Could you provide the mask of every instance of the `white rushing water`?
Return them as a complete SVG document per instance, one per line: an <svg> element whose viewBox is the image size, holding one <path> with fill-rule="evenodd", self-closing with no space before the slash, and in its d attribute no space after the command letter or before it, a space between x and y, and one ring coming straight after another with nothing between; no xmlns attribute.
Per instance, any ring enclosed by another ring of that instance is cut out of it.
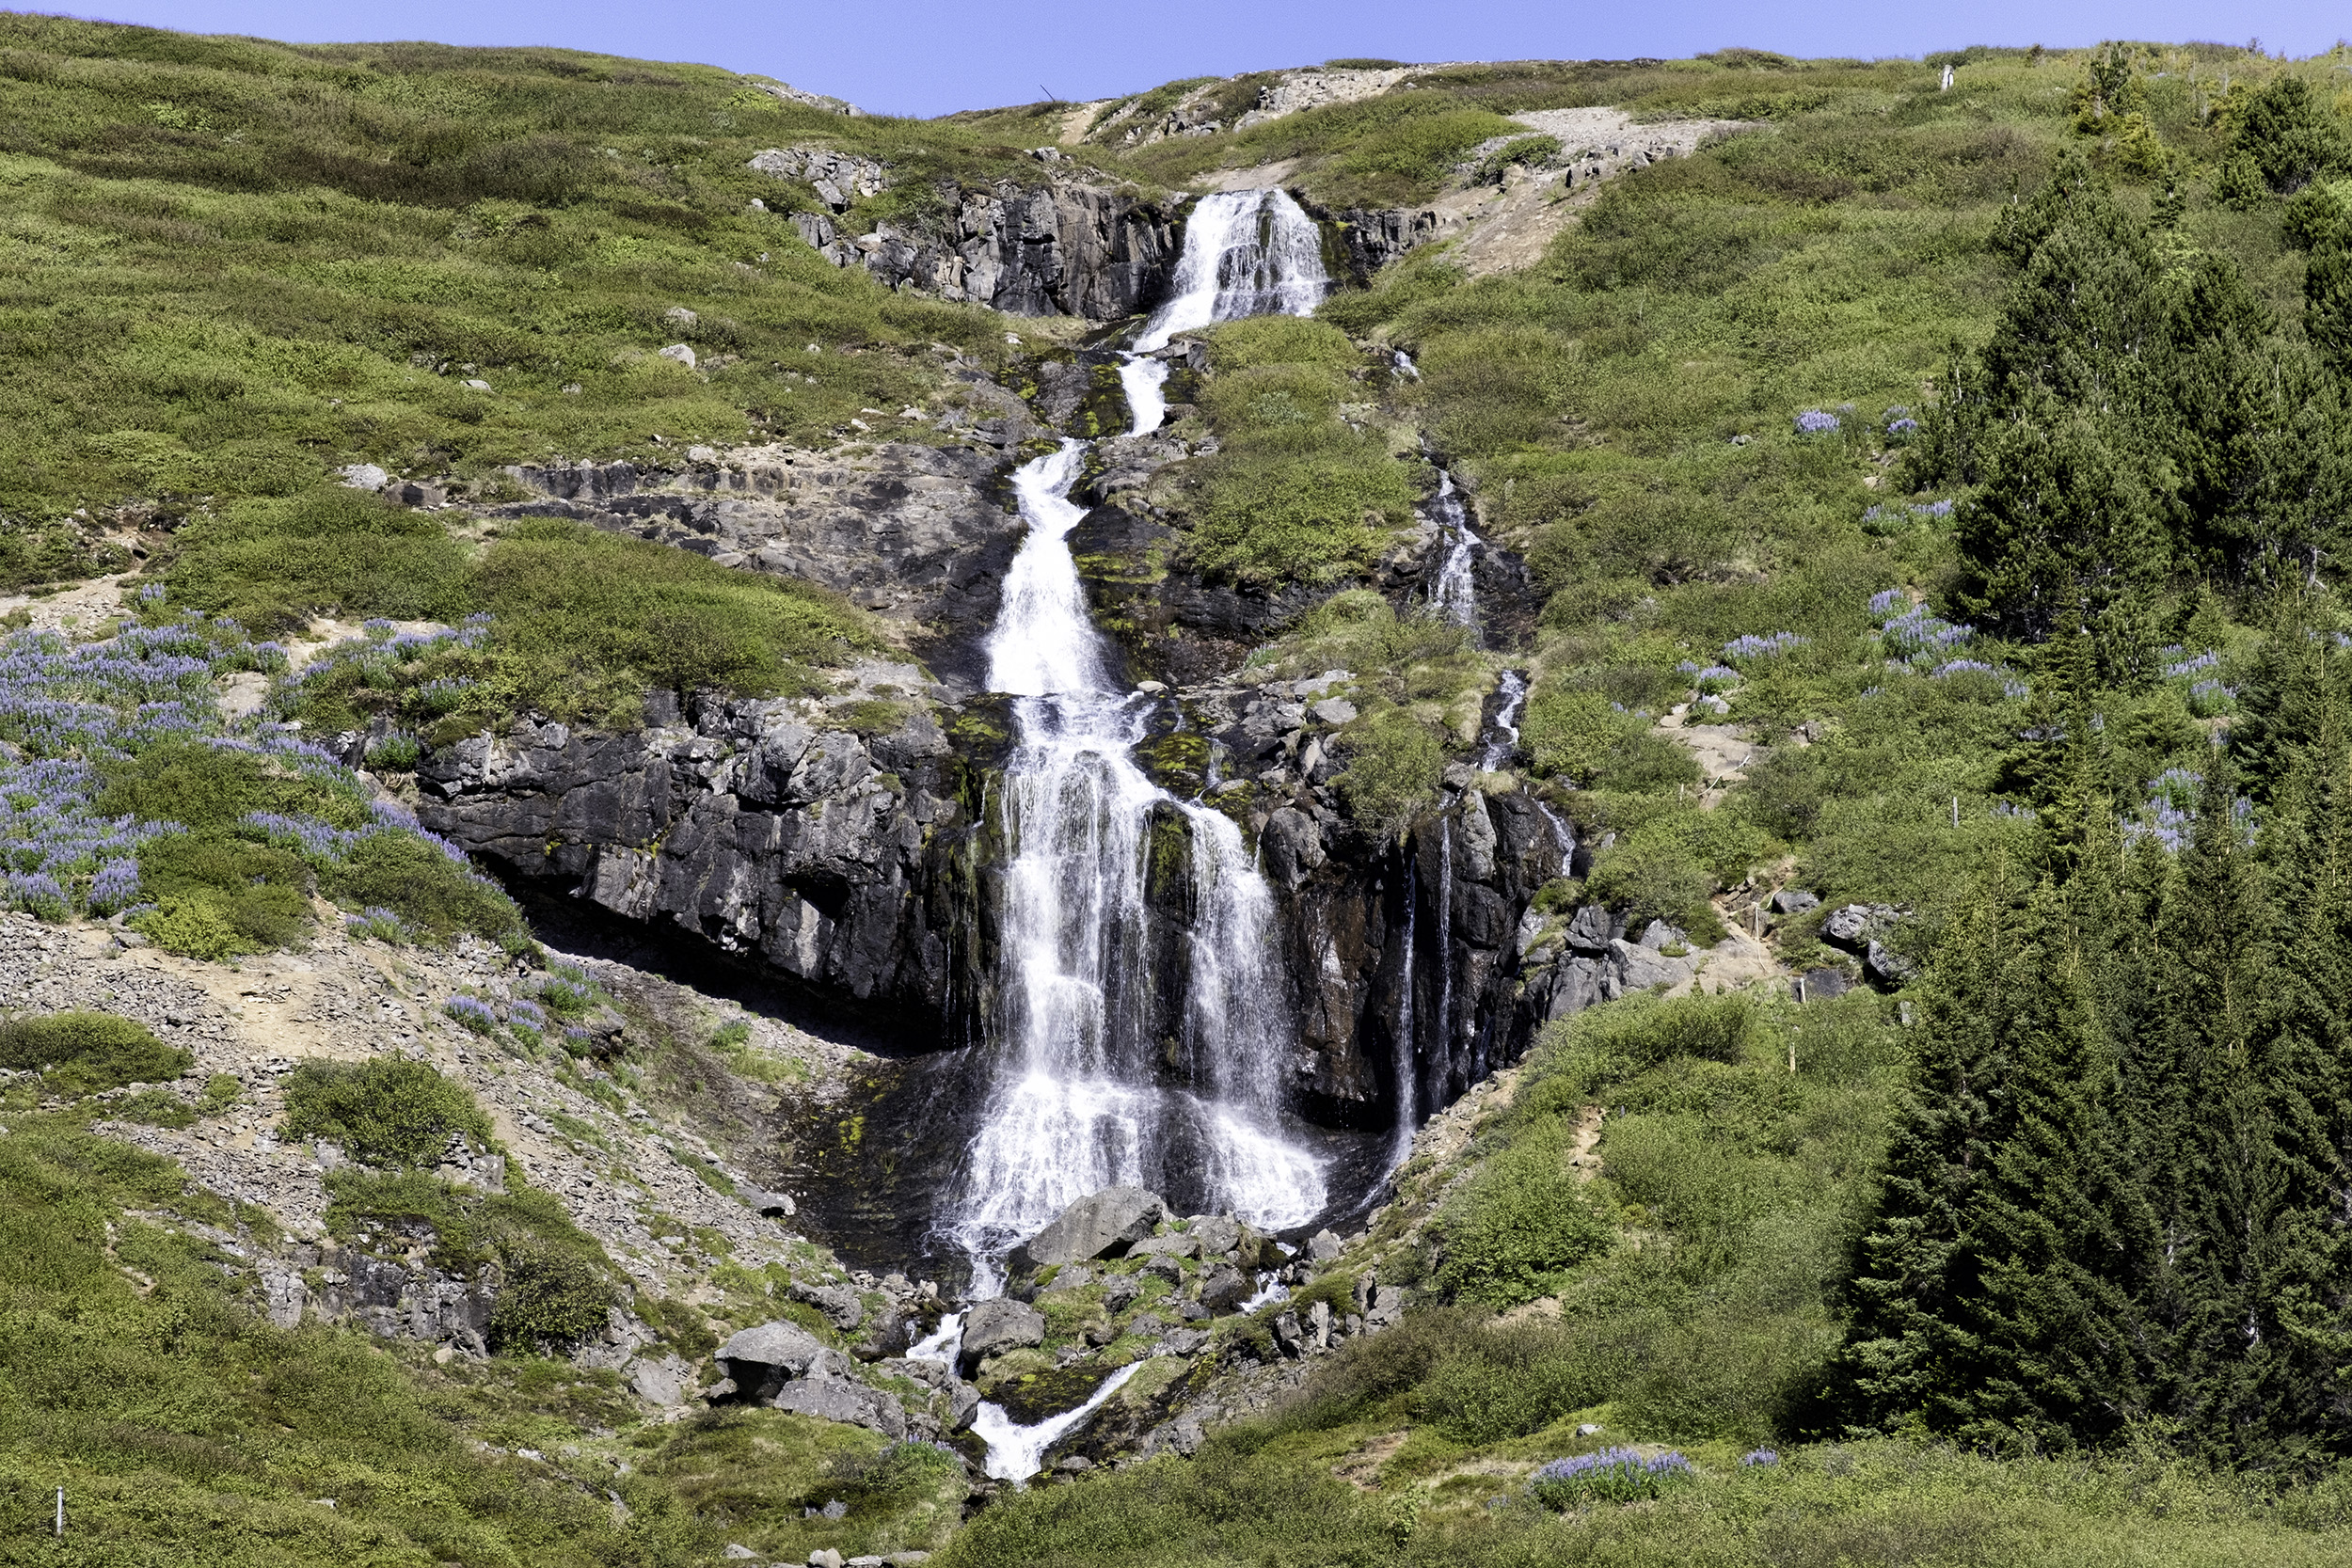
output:
<svg viewBox="0 0 2352 1568"><path fill-rule="evenodd" d="M1085 512L1068 498L1088 449L1073 439L1017 470L1012 483L1028 532L1005 578L998 619L986 643L991 689L1012 696L1016 743L1004 773L1000 811L1009 854L997 910L997 1012L986 1030L988 1097L940 1229L970 1259L974 1300L1003 1289L1005 1255L1078 1198L1116 1184L1143 1184L1204 1212L1232 1213L1265 1230L1298 1226L1323 1210L1328 1197L1319 1161L1285 1133L1279 1069L1289 1033L1272 964L1272 895L1237 827L1223 815L1159 789L1133 757L1152 718L1154 699L1116 686L1110 651L1090 621L1068 537ZM1326 292L1318 229L1282 191L1248 191L1203 198L1189 220L1172 297L1152 318L1120 367L1136 437L1152 434L1166 419L1167 362L1147 356L1181 331L1253 314L1311 312ZM1080 1407L1022 1428L992 1402L979 1405L972 1428L989 1447L988 1475L1020 1481L1036 1473L1050 1445L1089 1418L1141 1364L1117 1370ZM950 1317L909 1354L954 1367L961 1348L961 1317ZM1171 901L1164 884L1174 874L1190 884ZM1155 912L1149 890L1155 882L1172 909Z"/></svg>
<svg viewBox="0 0 2352 1568"><path fill-rule="evenodd" d="M1083 1422L1142 1369L1144 1362L1138 1361L1122 1367L1109 1376L1082 1405L1027 1427L1016 1426L1000 1405L983 1402L977 1409L970 1428L987 1445L986 1474L993 1479L1025 1481L1041 1469L1044 1453L1056 1440Z"/></svg>
<svg viewBox="0 0 2352 1568"><path fill-rule="evenodd" d="M1124 356L1119 372L1121 387L1132 412L1130 437L1141 437L1154 433L1165 420L1167 405L1165 387L1169 368L1167 362L1130 353Z"/></svg>
<svg viewBox="0 0 2352 1568"><path fill-rule="evenodd" d="M1441 468L1439 491L1430 503L1431 519L1451 543L1431 594L1431 606L1439 616L1461 626L1476 627L1478 612L1474 570L1476 546L1484 543L1469 525L1467 513L1450 473Z"/></svg>
<svg viewBox="0 0 2352 1568"><path fill-rule="evenodd" d="M1111 685L1107 651L1089 618L1067 537L1084 513L1066 497L1085 450L1073 440L1018 470L1013 484L1030 532L1008 574L999 621L988 642L991 688L1014 695L1018 742L1005 773L1003 812L1010 847L998 927L1002 950L993 1084L948 1231L974 1263L976 1295L999 1287L1001 1256L1077 1198L1119 1183L1180 1190L1205 1212L1228 1212L1264 1228L1299 1224L1325 1206L1326 1189L1317 1163L1280 1131L1279 987L1271 971L1271 893L1232 821L1205 806L1178 800L1151 782L1131 753L1144 736L1152 700ZM1179 858L1190 879L1187 929L1156 931L1146 886L1153 855ZM1161 967L1172 958L1185 969L1179 1017L1163 1017Z"/></svg>
<svg viewBox="0 0 2352 1568"><path fill-rule="evenodd" d="M1521 672L1505 670L1500 677L1499 688L1502 700L1494 721L1495 738L1489 741L1481 757L1481 767L1489 771L1500 770L1507 767L1518 749L1520 731L1518 721L1528 691L1525 677Z"/></svg>
<svg viewBox="0 0 2352 1568"><path fill-rule="evenodd" d="M1320 230L1287 193L1278 188L1218 193L1200 198L1186 222L1184 249L1173 280L1171 297L1153 314L1132 347L1144 354L1164 347L1175 334L1220 322L1264 314L1308 315L1323 301L1329 283L1322 261Z"/></svg>

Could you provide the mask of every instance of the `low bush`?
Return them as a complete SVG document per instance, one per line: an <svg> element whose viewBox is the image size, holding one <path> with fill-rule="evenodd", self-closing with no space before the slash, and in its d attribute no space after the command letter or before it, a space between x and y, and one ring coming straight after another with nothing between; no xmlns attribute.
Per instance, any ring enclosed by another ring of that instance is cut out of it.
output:
<svg viewBox="0 0 2352 1568"><path fill-rule="evenodd" d="M519 911L500 888L435 845L409 833L378 833L357 842L341 863L330 866L321 879L325 891L343 904L390 911L411 931L444 946L464 931L509 943L529 940Z"/></svg>
<svg viewBox="0 0 2352 1568"><path fill-rule="evenodd" d="M373 1165L429 1169L440 1162L453 1136L464 1136L477 1148L488 1148L493 1134L489 1119L464 1086L451 1081L424 1063L393 1057L357 1063L312 1061L302 1064L285 1081L286 1113L282 1134L290 1139L333 1139L356 1160Z"/></svg>
<svg viewBox="0 0 2352 1568"><path fill-rule="evenodd" d="M136 1021L103 1012L80 1010L39 1015L21 1015L0 1022L0 1069L40 1071L48 1093L72 1097L135 1083L161 1083L180 1077L194 1065L194 1056L184 1049L166 1044Z"/></svg>
<svg viewBox="0 0 2352 1568"><path fill-rule="evenodd" d="M1394 835L1434 800L1445 761L1438 737L1408 711L1392 708L1368 716L1345 733L1346 770L1337 779L1337 789L1350 817L1379 833Z"/></svg>
<svg viewBox="0 0 2352 1568"><path fill-rule="evenodd" d="M308 896L312 873L300 857L274 847L215 834L169 833L147 840L138 855L140 884L163 905L154 915L135 920L136 927L165 949L215 961L230 953L255 952L294 945L309 934L314 924Z"/></svg>
<svg viewBox="0 0 2352 1568"><path fill-rule="evenodd" d="M1613 1219L1593 1202L1587 1187L1569 1165L1569 1129L1556 1118L1539 1125L1488 1160L1447 1209L1438 1223L1444 1253L1436 1276L1439 1288L1459 1298L1497 1307L1508 1307L1558 1291L1569 1271L1615 1244Z"/></svg>

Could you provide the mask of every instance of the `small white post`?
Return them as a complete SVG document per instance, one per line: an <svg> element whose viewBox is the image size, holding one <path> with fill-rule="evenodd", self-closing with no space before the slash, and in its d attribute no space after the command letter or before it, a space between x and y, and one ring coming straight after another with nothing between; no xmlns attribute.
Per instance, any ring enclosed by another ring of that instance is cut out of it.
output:
<svg viewBox="0 0 2352 1568"><path fill-rule="evenodd" d="M1954 78L1954 71L1952 66L1948 64L1943 68L1939 91L1949 91L1952 87Z"/></svg>
<svg viewBox="0 0 2352 1568"><path fill-rule="evenodd" d="M1960 811L1956 794L1952 799L1951 806L1952 819L1952 825L1956 830L1960 824Z"/></svg>
<svg viewBox="0 0 2352 1568"><path fill-rule="evenodd" d="M60 1485L56 1492L55 1534L56 1538L62 1539L64 1532L65 1513L64 1508L63 1489Z"/></svg>

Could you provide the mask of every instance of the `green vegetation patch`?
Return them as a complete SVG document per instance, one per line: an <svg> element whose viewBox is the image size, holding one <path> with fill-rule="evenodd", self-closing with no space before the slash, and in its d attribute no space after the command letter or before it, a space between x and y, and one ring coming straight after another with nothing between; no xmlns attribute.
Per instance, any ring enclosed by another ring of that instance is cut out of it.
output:
<svg viewBox="0 0 2352 1568"><path fill-rule="evenodd" d="M183 1076L194 1064L193 1054L162 1042L138 1022L104 1012L77 1010L40 1015L21 1015L0 1022L0 1069L40 1072L46 1093L73 1097L136 1083L159 1084Z"/></svg>
<svg viewBox="0 0 2352 1568"><path fill-rule="evenodd" d="M314 1061L302 1064L285 1080L286 1115L282 1132L288 1139L333 1139L356 1160L373 1165L429 1169L442 1161L451 1138L463 1136L476 1148L489 1148L491 1123L468 1090L423 1062L383 1057L361 1063Z"/></svg>

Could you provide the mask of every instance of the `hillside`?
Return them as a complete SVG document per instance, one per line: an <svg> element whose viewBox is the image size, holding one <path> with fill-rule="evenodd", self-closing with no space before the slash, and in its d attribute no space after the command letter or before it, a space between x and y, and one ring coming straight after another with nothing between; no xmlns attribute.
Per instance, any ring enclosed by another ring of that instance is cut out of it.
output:
<svg viewBox="0 0 2352 1568"><path fill-rule="evenodd" d="M2352 1142L2344 862L2352 634L2337 581L2352 504L2352 84L2344 52L2298 62L2213 44L1969 50L1922 60L1331 61L1104 99L896 120L762 77L551 50L278 43L0 17L0 793L8 819L0 946L5 1561L1114 1564L2308 1562L2346 1557L2342 1199Z"/></svg>

